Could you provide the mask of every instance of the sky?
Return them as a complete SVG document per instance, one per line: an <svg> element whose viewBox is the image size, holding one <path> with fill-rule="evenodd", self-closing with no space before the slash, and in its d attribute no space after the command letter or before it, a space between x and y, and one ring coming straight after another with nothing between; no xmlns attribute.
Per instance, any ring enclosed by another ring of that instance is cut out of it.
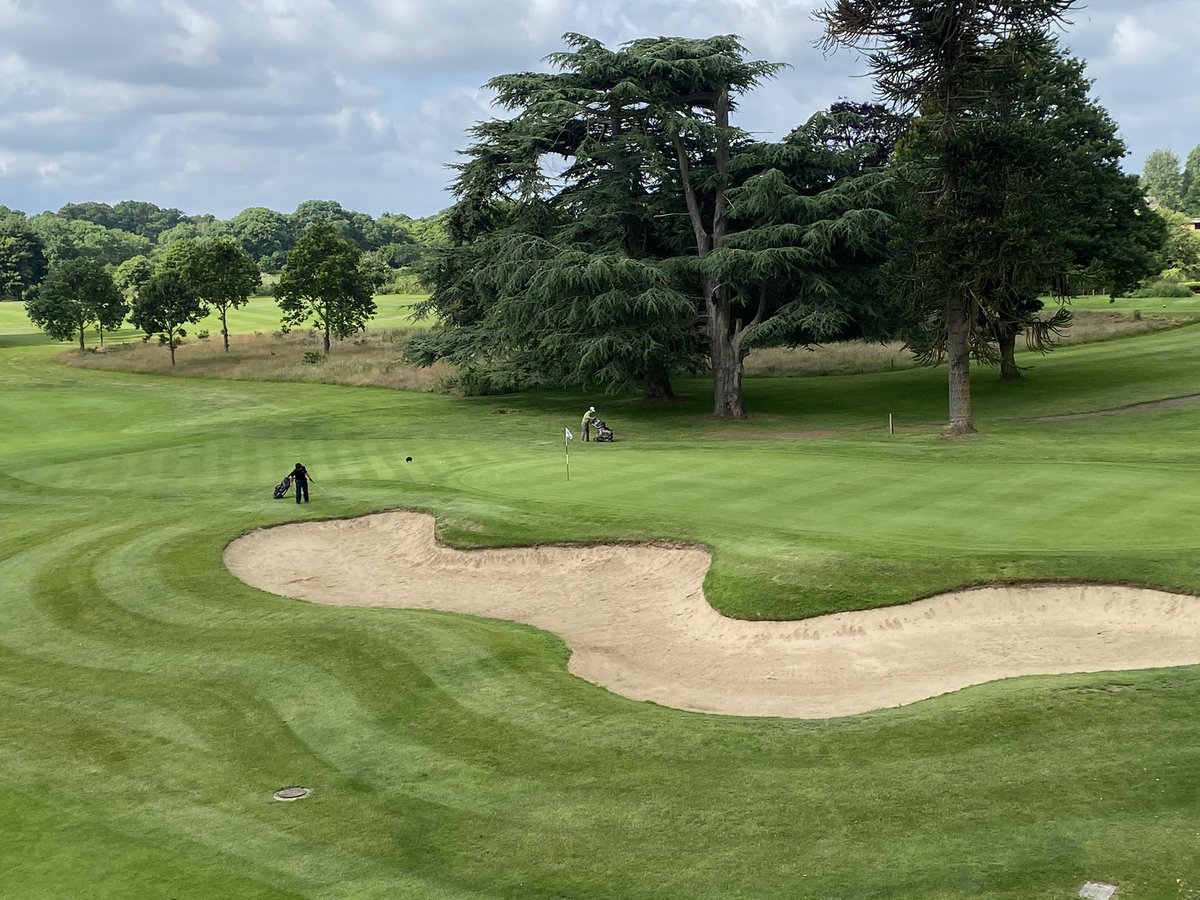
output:
<svg viewBox="0 0 1200 900"><path fill-rule="evenodd" d="M32 215L71 202L136 200L227 218L252 205L290 212L304 199L326 199L375 216L387 211L422 218L451 204L449 165L468 144L471 125L498 115L483 84L496 75L527 70L550 71L543 57L563 48L562 34L580 32L614 46L637 37L740 35L752 58L788 63L790 68L743 100L735 124L766 139L776 139L839 98L870 99L874 94L865 61L849 50L826 55L816 46L822 32L812 13L826 4L817 0L195 0L0 0L0 203ZM1182 160L1200 141L1200 75L1194 49L1200 45L1200 0L1096 0L1071 12L1061 40L1088 64L1094 95L1117 121L1130 152L1125 169L1137 173L1150 150L1170 147Z"/></svg>

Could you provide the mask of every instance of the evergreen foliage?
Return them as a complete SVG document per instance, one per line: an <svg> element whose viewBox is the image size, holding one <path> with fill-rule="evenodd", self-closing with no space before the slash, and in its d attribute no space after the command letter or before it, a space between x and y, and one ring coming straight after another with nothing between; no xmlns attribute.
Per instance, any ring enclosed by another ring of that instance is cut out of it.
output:
<svg viewBox="0 0 1200 900"><path fill-rule="evenodd" d="M1115 297L1158 269L1164 230L1145 205L1136 177L1123 174L1119 163L1127 151L1110 116L1091 97L1083 62L1072 58L1049 36L1033 34L997 42L987 53L995 58L986 99L975 107L951 144L959 185L960 225L944 235L959 250L938 260L953 267L939 276L969 287L977 321L969 338L973 359L999 367L1005 381L1021 377L1015 361L1015 340L1023 333L1030 349L1048 351L1071 320L1065 305L1046 316L1040 296L1049 293L1065 299L1080 286L1101 287ZM907 340L924 362L939 361L946 351L947 332L941 304L924 289L923 280L939 278L919 257L930 234L910 215L893 247L892 280L912 317ZM938 136L923 116L903 150L907 173L936 151Z"/></svg>
<svg viewBox="0 0 1200 900"><path fill-rule="evenodd" d="M988 121L979 115L998 82L1006 77L1006 59L993 51L997 42L1039 38L1071 8L1075 0L837 0L818 14L826 29L824 42L827 48L846 46L865 53L881 96L896 107L919 114L904 173L909 188L903 227L909 238L910 268L905 272L907 289L917 307L936 311L935 325L948 362L949 412L948 435L957 436L974 432L970 390L970 359L988 319L980 313L986 298L982 281L993 270L995 259L977 260L962 250L964 241L972 240L979 224L973 217L972 180L980 163L979 144L998 138L976 127Z"/></svg>
<svg viewBox="0 0 1200 900"><path fill-rule="evenodd" d="M831 146L817 146L815 129L801 129L777 150L755 142L728 121L739 97L779 69L779 64L745 59L746 50L735 37L640 39L612 51L590 37L567 34L567 50L548 57L560 72L502 75L488 84L511 117L478 124L454 187L458 200L446 219L451 242L425 270L433 295L422 311L438 313L443 326L412 345L414 358L425 363L441 357L455 362L477 388L597 381L614 388L641 379L650 397L670 396L672 372L692 371L707 362L714 375L714 413L742 416L741 364L752 340L795 342L829 336L847 317L821 305L835 296L840 281L829 273L879 237L855 230L886 225L884 215L852 216L846 203L881 199L878 191L845 189L823 202L791 201L826 190L854 166ZM775 203L769 223L738 216L736 202L756 212ZM762 228L733 241L735 231Z"/></svg>

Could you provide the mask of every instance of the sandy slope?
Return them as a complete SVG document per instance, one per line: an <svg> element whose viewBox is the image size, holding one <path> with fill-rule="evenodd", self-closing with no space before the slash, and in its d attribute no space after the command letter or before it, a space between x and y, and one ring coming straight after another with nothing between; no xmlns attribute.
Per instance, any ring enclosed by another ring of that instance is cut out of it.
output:
<svg viewBox="0 0 1200 900"><path fill-rule="evenodd" d="M906 704L974 684L1017 675L1138 669L1200 663L1200 598L1115 586L1053 586L985 588L943 595L899 607L832 615L795 622L748 622L722 617L708 605L700 588L710 560L704 549L619 545L459 551L437 544L431 516L395 510L351 520L293 524L252 532L230 544L224 556L231 573L265 591L325 604L440 609L524 622L560 634L573 650L569 671L621 694L683 709L726 714L823 718Z"/></svg>

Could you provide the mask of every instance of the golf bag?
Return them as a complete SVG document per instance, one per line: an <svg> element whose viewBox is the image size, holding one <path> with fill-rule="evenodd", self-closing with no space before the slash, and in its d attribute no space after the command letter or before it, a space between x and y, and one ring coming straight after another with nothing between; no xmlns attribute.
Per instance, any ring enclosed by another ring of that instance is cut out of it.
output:
<svg viewBox="0 0 1200 900"><path fill-rule="evenodd" d="M595 442L614 442L614 434L611 428L608 427L604 421L597 419L592 423L596 430Z"/></svg>
<svg viewBox="0 0 1200 900"><path fill-rule="evenodd" d="M282 481L276 486L273 492L273 499L282 499L287 496L291 488L292 480L290 475L284 477Z"/></svg>

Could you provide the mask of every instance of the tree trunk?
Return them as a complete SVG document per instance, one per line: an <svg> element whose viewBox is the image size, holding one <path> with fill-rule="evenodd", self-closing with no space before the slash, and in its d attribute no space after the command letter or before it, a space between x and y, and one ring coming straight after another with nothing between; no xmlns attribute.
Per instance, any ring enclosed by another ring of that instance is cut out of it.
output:
<svg viewBox="0 0 1200 900"><path fill-rule="evenodd" d="M330 333L330 325L328 319L326 319L324 333L324 352L327 357L329 355L331 346Z"/></svg>
<svg viewBox="0 0 1200 900"><path fill-rule="evenodd" d="M171 365L175 367L176 361L175 353L176 347L176 342L173 336L168 341L170 351Z"/></svg>
<svg viewBox="0 0 1200 900"><path fill-rule="evenodd" d="M975 432L972 415L970 385L970 305L964 292L958 291L948 301L946 310L949 402L949 422L946 434L952 437L964 436Z"/></svg>
<svg viewBox="0 0 1200 900"><path fill-rule="evenodd" d="M645 400L657 401L673 399L675 395L668 370L648 370L644 377L646 387L644 396Z"/></svg>
<svg viewBox="0 0 1200 900"><path fill-rule="evenodd" d="M1002 325L998 330L997 338L1001 359L1000 368L1001 380L1007 382L1019 381L1022 377L1021 372L1015 361L1015 349L1017 332Z"/></svg>
<svg viewBox="0 0 1200 900"><path fill-rule="evenodd" d="M79 348L82 353L85 349L85 325L81 322L79 329Z"/></svg>
<svg viewBox="0 0 1200 900"><path fill-rule="evenodd" d="M744 418L746 414L742 403L742 380L743 368L741 354L730 330L728 305L717 286L706 284L707 323L710 359L714 385L714 416L723 417Z"/></svg>
<svg viewBox="0 0 1200 900"><path fill-rule="evenodd" d="M225 353L229 351L229 345L226 315L226 309L223 305L220 309L220 319L222 326L222 333Z"/></svg>

